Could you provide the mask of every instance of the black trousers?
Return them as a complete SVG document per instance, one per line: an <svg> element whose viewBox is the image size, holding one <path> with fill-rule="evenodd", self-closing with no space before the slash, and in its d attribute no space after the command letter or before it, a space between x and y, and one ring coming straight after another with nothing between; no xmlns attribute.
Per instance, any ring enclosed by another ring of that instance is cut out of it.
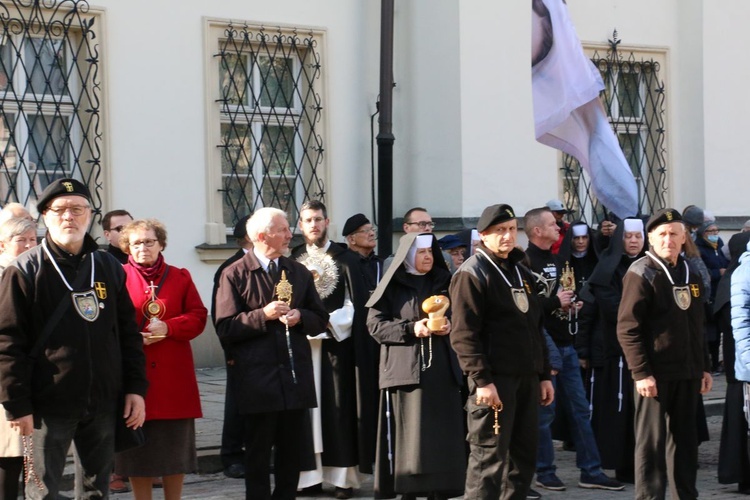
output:
<svg viewBox="0 0 750 500"><path fill-rule="evenodd" d="M665 499L667 480L669 484L671 498L683 500L697 499L696 479L698 463L698 443L696 418L701 380L680 380L678 381L657 382L658 397L654 398L645 398L635 392L635 499L640 500L660 500Z"/></svg>
<svg viewBox="0 0 750 500"><path fill-rule="evenodd" d="M244 453L243 450L243 445L245 434L244 429L245 421L244 417L240 414L235 393L233 378L234 376L234 370L226 369L227 379L225 395L224 416L222 431L220 454L223 467L226 468L234 464L243 462Z"/></svg>
<svg viewBox="0 0 750 500"><path fill-rule="evenodd" d="M466 404L468 431L467 440L470 446L464 500L526 499L535 472L538 437L538 412L540 393L540 383L537 376L496 376L494 381L504 408L498 415L499 436L494 433L494 411L489 406L476 404L476 385L469 379L470 394Z"/></svg>
<svg viewBox="0 0 750 500"><path fill-rule="evenodd" d="M245 423L245 458L246 474L245 479L247 500L286 500L295 498L299 479L301 453L300 444L302 442L304 415L308 410L302 409L244 415ZM275 447L275 458L274 465L275 487L272 495L270 485L270 460L272 447Z"/></svg>

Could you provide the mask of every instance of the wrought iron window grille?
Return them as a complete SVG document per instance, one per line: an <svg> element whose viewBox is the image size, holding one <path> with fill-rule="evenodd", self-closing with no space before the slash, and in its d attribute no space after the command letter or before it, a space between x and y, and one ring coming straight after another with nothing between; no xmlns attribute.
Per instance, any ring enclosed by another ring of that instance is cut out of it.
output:
<svg viewBox="0 0 750 500"><path fill-rule="evenodd" d="M320 131L323 109L320 92L321 60L316 33L295 29L269 29L229 23L224 30L216 57L219 68L219 97L216 101L220 112L220 137L221 169L222 217L228 231L244 216L262 207L273 206L286 212L292 229L297 226L300 206L309 199L325 200L326 191L320 170L324 159L324 140Z"/></svg>
<svg viewBox="0 0 750 500"><path fill-rule="evenodd" d="M0 200L3 205L9 202L20 202L36 215L36 199L50 182L63 177L74 177L87 184L92 194L93 222L100 219L102 206L102 145L100 59L95 16L89 15L90 8L87 0L13 0L0 3Z"/></svg>
<svg viewBox="0 0 750 500"><path fill-rule="evenodd" d="M606 56L601 56L597 50L591 60L601 73L605 84L605 90L599 95L638 185L639 193L639 213L645 215L665 207L667 202L667 168L665 138L665 83L660 78L661 64L657 59L640 57L633 51L624 54L619 48L621 42L615 29ZM576 159L564 153L561 170L564 200L574 219L581 219L592 225L598 224L611 215L592 193L590 181Z"/></svg>

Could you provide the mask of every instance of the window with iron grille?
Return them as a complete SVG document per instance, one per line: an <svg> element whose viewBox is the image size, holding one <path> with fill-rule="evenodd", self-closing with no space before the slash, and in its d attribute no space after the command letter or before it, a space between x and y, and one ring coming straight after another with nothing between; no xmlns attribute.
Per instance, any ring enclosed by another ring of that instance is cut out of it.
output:
<svg viewBox="0 0 750 500"><path fill-rule="evenodd" d="M324 157L324 143L322 131L323 107L320 87L322 66L319 48L323 33L301 28L269 28L247 24L213 22L209 26L217 44L211 54L215 77L211 83L216 90L214 119L211 148L217 151L212 178L220 171L220 178L214 191L220 199L220 216L213 218L229 232L240 218L264 206L272 206L286 211L291 226L295 228L301 204L310 198L324 200L325 191L321 173Z"/></svg>
<svg viewBox="0 0 750 500"><path fill-rule="evenodd" d="M626 159L631 168L639 190L639 210L641 214L649 214L666 206L667 188L667 170L665 142L665 86L661 72L664 59L663 52L653 51L623 50L615 32L605 56L600 55L600 50L593 51L592 60L601 73L605 84L605 89L600 96ZM581 219L596 225L610 215L592 193L590 181L576 159L568 155L563 155L563 165L561 169L564 201L567 207L573 211L573 217Z"/></svg>
<svg viewBox="0 0 750 500"><path fill-rule="evenodd" d="M94 209L98 215L101 211L101 165L102 143L100 107L99 56L96 41L96 15L91 13L87 2L80 0L30 2L14 1L0 3L0 200L3 205L9 202L20 202L34 214L37 197L50 182L63 177L74 177L87 184L92 192Z"/></svg>

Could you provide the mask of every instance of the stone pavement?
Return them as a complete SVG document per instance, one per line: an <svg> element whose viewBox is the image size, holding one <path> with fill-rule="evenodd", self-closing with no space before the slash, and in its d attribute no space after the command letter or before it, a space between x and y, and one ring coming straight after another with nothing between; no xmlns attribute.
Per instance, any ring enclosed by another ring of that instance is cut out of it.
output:
<svg viewBox="0 0 750 500"><path fill-rule="evenodd" d="M244 481L226 478L221 472L221 464L218 456L222 425L223 403L226 375L223 368L197 369L197 373L205 417L196 421L196 440L199 458L199 473L187 476L183 495L184 499L219 500L244 498ZM699 451L700 467L698 473L698 488L701 498L739 499L748 497L736 493L736 485L719 485L716 479L718 452L726 380L721 376L715 379L713 389L705 398L711 440L701 445ZM626 499L633 497L633 487L629 484L624 492L610 492L582 489L577 486L578 472L575 466L575 453L564 451L558 446L557 455L558 475L568 486L567 491L559 492L540 490L544 498L554 499L573 498L577 500L610 499ZM372 498L372 476L367 476L355 498L362 499ZM132 497L130 493L113 495L113 499L127 499ZM155 490L154 499L164 498L161 490ZM325 491L331 492L331 487Z"/></svg>

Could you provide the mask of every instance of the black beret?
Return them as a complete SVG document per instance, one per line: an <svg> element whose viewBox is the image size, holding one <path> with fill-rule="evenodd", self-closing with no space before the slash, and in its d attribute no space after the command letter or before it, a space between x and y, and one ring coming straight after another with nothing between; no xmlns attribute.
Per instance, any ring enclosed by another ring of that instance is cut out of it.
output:
<svg viewBox="0 0 750 500"><path fill-rule="evenodd" d="M82 183L76 179L68 178L63 178L54 181L47 186L38 198L37 207L38 212L42 213L47 209L52 200L60 196L75 195L84 197L91 203L91 197L89 189Z"/></svg>
<svg viewBox="0 0 750 500"><path fill-rule="evenodd" d="M236 224L233 231L233 235L235 239L244 239L247 235L247 230L246 228L247 222L252 215L252 213L241 218Z"/></svg>
<svg viewBox="0 0 750 500"><path fill-rule="evenodd" d="M343 227L342 235L345 237L354 232L362 226L370 223L370 220L363 214L359 213L350 217L345 223Z"/></svg>
<svg viewBox="0 0 750 500"><path fill-rule="evenodd" d="M498 204L486 207L483 211L480 217L476 228L478 232L482 232L492 225L498 224L506 221L515 219L516 217L511 206L506 204Z"/></svg>
<svg viewBox="0 0 750 500"><path fill-rule="evenodd" d="M468 245L463 241L455 234L449 234L439 239L438 243L441 249L446 251L455 248L461 247L465 247Z"/></svg>
<svg viewBox="0 0 750 500"><path fill-rule="evenodd" d="M680 212L672 208L665 208L659 210L650 217L646 225L646 231L650 232L657 227L664 224L675 222L682 222L683 220Z"/></svg>

